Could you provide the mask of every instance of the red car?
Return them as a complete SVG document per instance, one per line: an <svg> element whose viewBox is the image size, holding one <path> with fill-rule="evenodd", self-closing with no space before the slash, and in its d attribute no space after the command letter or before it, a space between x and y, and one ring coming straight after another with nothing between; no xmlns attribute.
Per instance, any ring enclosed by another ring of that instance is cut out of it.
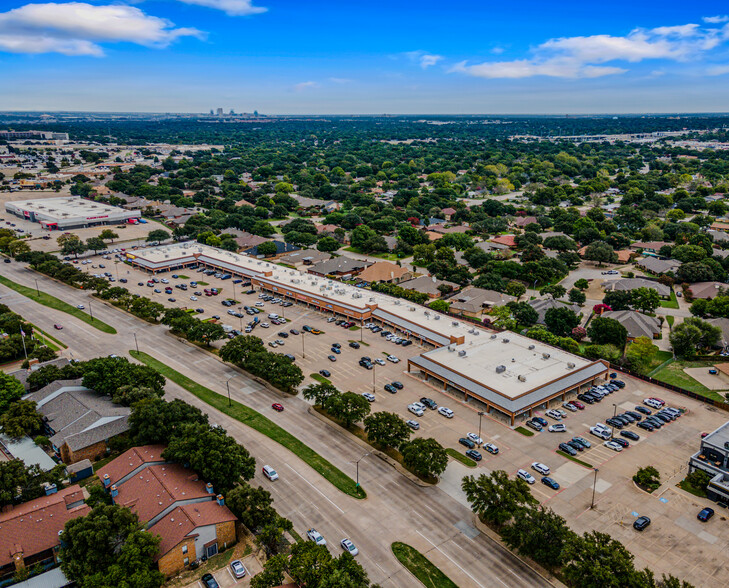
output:
<svg viewBox="0 0 729 588"><path fill-rule="evenodd" d="M574 400L573 400L569 403L576 407L580 410L584 410L585 406L581 402Z"/></svg>
<svg viewBox="0 0 729 588"><path fill-rule="evenodd" d="M664 400L660 399L661 398L652 397L651 400L653 400L661 404L661 405L665 405L666 404Z"/></svg>
<svg viewBox="0 0 729 588"><path fill-rule="evenodd" d="M282 405L279 403L273 403L272 406L272 408L278 412L282 412L284 409L283 405Z"/></svg>
<svg viewBox="0 0 729 588"><path fill-rule="evenodd" d="M54 328L57 330L62 330L63 328L63 326L59 324L54 324Z"/></svg>

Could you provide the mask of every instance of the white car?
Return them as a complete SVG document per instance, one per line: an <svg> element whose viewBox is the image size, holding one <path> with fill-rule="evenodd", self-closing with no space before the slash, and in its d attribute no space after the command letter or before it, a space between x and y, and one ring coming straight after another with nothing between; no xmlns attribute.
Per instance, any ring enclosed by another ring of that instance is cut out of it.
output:
<svg viewBox="0 0 729 588"><path fill-rule="evenodd" d="M264 306L264 303L261 301L259 301L255 303L255 306L260 307Z"/></svg>
<svg viewBox="0 0 729 588"><path fill-rule="evenodd" d="M165 284L169 284L169 280L165 278L163 278L162 280L161 278L161 283Z"/></svg>
<svg viewBox="0 0 729 588"><path fill-rule="evenodd" d="M550 474L550 468L544 464L540 462L533 462L531 465L532 469L545 476Z"/></svg>
<svg viewBox="0 0 729 588"><path fill-rule="evenodd" d="M85 309L85 306L83 304L79 304L75 307L78 309L82 309L81 310Z"/></svg>
<svg viewBox="0 0 729 588"><path fill-rule="evenodd" d="M419 405L414 403L407 406L408 410L409 411L419 417L423 416L424 412L423 408Z"/></svg>
<svg viewBox="0 0 729 588"><path fill-rule="evenodd" d="M469 432L467 435L468 438L475 443L480 445L483 444L483 440L477 434Z"/></svg>
<svg viewBox="0 0 729 588"><path fill-rule="evenodd" d="M375 397L374 394L367 392L363 393L362 392L362 396L368 400L369 402L373 402L375 401Z"/></svg>
<svg viewBox="0 0 729 588"><path fill-rule="evenodd" d="M391 355L389 355L385 358L389 361L393 363L397 363L400 361L398 357Z"/></svg>
<svg viewBox="0 0 729 588"><path fill-rule="evenodd" d="M484 443L483 448L487 451L492 454L498 454L499 450L498 447L491 443Z"/></svg>
<svg viewBox="0 0 729 588"><path fill-rule="evenodd" d="M569 411L574 412L578 411L578 408L574 405L568 402L565 402L561 405L564 407L568 409Z"/></svg>
<svg viewBox="0 0 729 588"><path fill-rule="evenodd" d="M236 579L244 578L247 572L244 566L240 560L234 560L230 565L232 572Z"/></svg>
<svg viewBox="0 0 729 588"><path fill-rule="evenodd" d="M197 301L198 299L198 297L193 295L191 297L190 295L190 300L193 301Z"/></svg>
<svg viewBox="0 0 729 588"><path fill-rule="evenodd" d="M420 426L418 422L414 420L407 420L405 424L414 430L419 430Z"/></svg>
<svg viewBox="0 0 729 588"><path fill-rule="evenodd" d="M607 447L617 452L621 452L624 448L619 444L613 441L607 441L603 444Z"/></svg>
<svg viewBox="0 0 729 588"><path fill-rule="evenodd" d="M379 365L380 365L384 366L386 363L383 359L379 358L375 358L374 361L376 363Z"/></svg>
<svg viewBox="0 0 729 588"><path fill-rule="evenodd" d="M565 418L568 416L566 412L564 410L560 409L554 409L554 411L561 415L564 419Z"/></svg>
<svg viewBox="0 0 729 588"><path fill-rule="evenodd" d="M522 479L528 483L533 485L536 481L534 477L528 472L526 470L520 469L517 472L517 477Z"/></svg>
<svg viewBox="0 0 729 588"><path fill-rule="evenodd" d="M327 323L330 323L335 321L337 319L334 317L330 317L327 319Z"/></svg>
<svg viewBox="0 0 729 588"><path fill-rule="evenodd" d="M658 409L662 408L663 404L656 400L652 398L647 398L642 402L646 405L650 407L656 409Z"/></svg>
<svg viewBox="0 0 729 588"><path fill-rule="evenodd" d="M269 323L264 322L259 325L263 328L268 328L270 327Z"/></svg>
<svg viewBox="0 0 729 588"><path fill-rule="evenodd" d="M550 425L548 428L549 432L554 432L559 433L566 432L566 427L565 425L561 423L556 423L558 424Z"/></svg>
<svg viewBox="0 0 729 588"><path fill-rule="evenodd" d="M326 541L316 529L312 528L307 531L307 535L308 539L314 542L318 545L322 545L326 546Z"/></svg>
<svg viewBox="0 0 729 588"><path fill-rule="evenodd" d="M352 541L347 538L343 538L340 543L343 549L349 552L352 556L356 556L359 552L355 545L354 545Z"/></svg>
<svg viewBox="0 0 729 588"><path fill-rule="evenodd" d="M277 473L272 467L268 465L264 465L262 469L262 472L269 480L274 481L278 479L279 477Z"/></svg>
<svg viewBox="0 0 729 588"><path fill-rule="evenodd" d="M447 418L453 418L454 414L454 412L450 409L446 407L439 407L438 409L438 413L446 417Z"/></svg>
<svg viewBox="0 0 729 588"><path fill-rule="evenodd" d="M590 429L590 433L603 439L609 439L611 435L610 432L604 429L596 427L591 427Z"/></svg>
<svg viewBox="0 0 729 588"><path fill-rule="evenodd" d="M558 412L554 410L547 410L545 414L551 418L558 420L558 421L562 419L562 415Z"/></svg>

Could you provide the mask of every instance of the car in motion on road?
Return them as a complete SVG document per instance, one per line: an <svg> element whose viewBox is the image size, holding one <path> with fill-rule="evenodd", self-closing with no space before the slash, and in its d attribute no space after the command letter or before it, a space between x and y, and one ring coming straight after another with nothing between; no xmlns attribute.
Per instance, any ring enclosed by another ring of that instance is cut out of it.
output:
<svg viewBox="0 0 729 588"><path fill-rule="evenodd" d="M278 412L282 412L284 409L283 405L282 405L279 403L273 403L272 406L272 408Z"/></svg>
<svg viewBox="0 0 729 588"><path fill-rule="evenodd" d="M81 310L85 309L85 306L83 304L79 304L75 307L78 309L82 309Z"/></svg>
<svg viewBox="0 0 729 588"><path fill-rule="evenodd" d="M63 328L63 326L59 324L54 324L54 328L57 330L62 330Z"/></svg>
<svg viewBox="0 0 729 588"><path fill-rule="evenodd" d="M278 479L279 477L277 473L272 467L268 465L264 465L262 469L262 472L269 480L274 481Z"/></svg>
<svg viewBox="0 0 729 588"><path fill-rule="evenodd" d="M326 546L327 542L320 533L313 528L306 531L308 539L312 541L318 545L322 545Z"/></svg>
<svg viewBox="0 0 729 588"><path fill-rule="evenodd" d="M352 556L356 556L359 552L357 548L352 541L347 538L343 538L340 543L343 549L350 553Z"/></svg>

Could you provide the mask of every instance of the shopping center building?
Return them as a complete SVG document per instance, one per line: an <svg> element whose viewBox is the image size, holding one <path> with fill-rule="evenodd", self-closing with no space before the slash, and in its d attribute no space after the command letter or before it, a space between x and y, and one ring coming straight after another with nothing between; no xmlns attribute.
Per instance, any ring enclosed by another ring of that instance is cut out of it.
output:
<svg viewBox="0 0 729 588"><path fill-rule="evenodd" d="M202 267L223 271L250 281L253 287L331 315L360 322L375 322L424 345L429 350L408 360L407 372L430 383L479 410L491 413L495 411L508 418L513 425L518 416L531 416L533 409L544 407L551 401L563 401L607 377L609 365L602 361L591 361L512 332L499 333L407 301L285 267L263 260L196 243L190 242L149 248L126 253L127 261L136 267L155 273L193 267Z"/></svg>
<svg viewBox="0 0 729 588"><path fill-rule="evenodd" d="M6 211L20 218L40 223L43 228L50 230L65 230L92 226L124 223L141 217L140 210L130 211L118 207L77 197L57 197L49 198L6 202L5 207Z"/></svg>

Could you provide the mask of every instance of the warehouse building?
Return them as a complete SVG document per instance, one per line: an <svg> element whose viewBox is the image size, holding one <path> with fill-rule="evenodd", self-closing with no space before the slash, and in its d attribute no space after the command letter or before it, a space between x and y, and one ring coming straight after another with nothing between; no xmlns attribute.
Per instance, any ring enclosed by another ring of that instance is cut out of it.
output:
<svg viewBox="0 0 729 588"><path fill-rule="evenodd" d="M430 350L408 360L408 373L441 387L445 392L482 411L499 413L514 423L518 416L531 416L532 411L556 399L562 401L570 395L575 395L607 376L609 366L606 362L589 360L511 332L500 334L413 303L323 277L305 273L251 257L196 243L179 243L130 252L125 255L131 264L154 273L189 267L202 267L224 271L247 280L256 288L326 314L359 322L373 322L418 342Z"/></svg>
<svg viewBox="0 0 729 588"><path fill-rule="evenodd" d="M88 200L78 197L59 197L53 198L7 202L5 205L6 211L20 218L39 223L44 229L53 230L65 230L99 225L118 224L129 222L134 222L141 217L141 212L137 210L126 210L122 208Z"/></svg>

